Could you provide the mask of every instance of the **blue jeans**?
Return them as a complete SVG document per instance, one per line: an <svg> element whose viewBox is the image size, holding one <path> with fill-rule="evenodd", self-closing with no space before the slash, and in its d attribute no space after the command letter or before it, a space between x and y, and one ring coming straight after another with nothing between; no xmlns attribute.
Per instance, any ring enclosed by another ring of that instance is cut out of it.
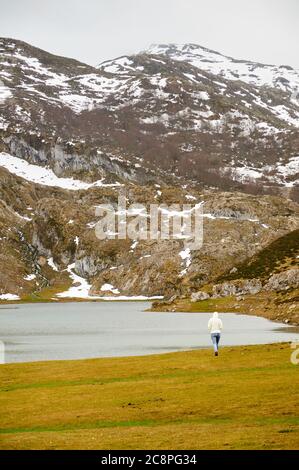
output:
<svg viewBox="0 0 299 470"><path fill-rule="evenodd" d="M213 343L214 351L217 352L218 352L218 346L220 339L220 333L213 333L212 332L211 337Z"/></svg>

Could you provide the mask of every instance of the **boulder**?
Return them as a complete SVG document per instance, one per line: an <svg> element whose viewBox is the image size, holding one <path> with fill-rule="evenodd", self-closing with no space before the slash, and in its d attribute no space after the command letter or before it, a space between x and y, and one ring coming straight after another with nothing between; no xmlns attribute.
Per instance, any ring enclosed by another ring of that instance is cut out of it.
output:
<svg viewBox="0 0 299 470"><path fill-rule="evenodd" d="M272 275L269 279L267 283L263 288L267 291L278 291L276 292L288 290L290 288L295 288L299 287L299 269L293 268L277 274Z"/></svg>
<svg viewBox="0 0 299 470"><path fill-rule="evenodd" d="M218 297L222 297L231 296L235 295L239 297L243 295L249 294L253 295L259 293L262 289L262 282L258 279L240 279L232 281L214 285L213 288L213 297L217 298Z"/></svg>
<svg viewBox="0 0 299 470"><path fill-rule="evenodd" d="M196 301L206 300L210 298L210 295L208 293L201 291L197 291L199 292L192 293L191 296L191 302L198 302Z"/></svg>

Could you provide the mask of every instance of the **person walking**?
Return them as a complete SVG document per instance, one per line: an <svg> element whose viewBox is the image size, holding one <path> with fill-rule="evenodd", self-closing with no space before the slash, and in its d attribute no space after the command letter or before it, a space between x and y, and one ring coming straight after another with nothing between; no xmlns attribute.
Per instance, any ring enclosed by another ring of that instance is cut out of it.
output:
<svg viewBox="0 0 299 470"><path fill-rule="evenodd" d="M213 344L215 356L218 356L218 346L220 339L221 333L223 326L221 319L218 316L218 312L214 312L208 323L208 328L211 334L211 337Z"/></svg>

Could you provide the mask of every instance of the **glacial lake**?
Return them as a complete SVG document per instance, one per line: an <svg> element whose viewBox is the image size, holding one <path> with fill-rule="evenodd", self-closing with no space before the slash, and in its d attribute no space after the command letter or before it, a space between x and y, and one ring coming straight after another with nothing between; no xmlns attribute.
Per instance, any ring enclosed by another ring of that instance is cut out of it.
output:
<svg viewBox="0 0 299 470"><path fill-rule="evenodd" d="M20 362L121 356L142 355L211 347L210 336L206 328L211 313L168 313L144 312L150 306L150 302L106 302L53 303L37 304L20 304L0 305L0 339L4 344L4 362ZM224 325L220 346L237 345L264 344L278 342L299 341L299 329L272 322L260 317L219 313Z"/></svg>

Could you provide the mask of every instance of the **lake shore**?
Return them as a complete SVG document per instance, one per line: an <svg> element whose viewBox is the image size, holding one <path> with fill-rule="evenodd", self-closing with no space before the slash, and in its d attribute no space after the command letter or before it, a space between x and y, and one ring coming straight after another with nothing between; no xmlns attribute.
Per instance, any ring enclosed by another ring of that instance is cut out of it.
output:
<svg viewBox="0 0 299 470"><path fill-rule="evenodd" d="M59 304L47 303L16 304L0 308L0 322L1 340L4 347L5 359L6 363L58 360L76 360L93 358L139 356L191 350L210 347L211 341L207 328L211 313L149 312L150 302L124 302L76 302ZM235 315L231 313L220 313L224 326L224 333L220 346L238 346L258 344L268 344L299 340L299 332L284 323L277 324L259 317L247 315Z"/></svg>
<svg viewBox="0 0 299 470"><path fill-rule="evenodd" d="M299 314L298 301L299 289L289 294L284 294L284 298L282 302L275 293L265 292L255 295L246 295L241 299L237 299L233 296L218 298L212 298L195 302L191 302L190 298L182 298L170 303L161 301L157 302L153 302L151 311L182 312L190 313L211 312L215 311L263 317L274 322L284 323L288 325L299 326Z"/></svg>
<svg viewBox="0 0 299 470"><path fill-rule="evenodd" d="M289 344L265 345L221 348L219 358L214 358L211 349L148 356L70 361L58 361L1 365L0 412L1 416L0 449L218 449L297 449L299 440L298 395L297 384L298 367L290 362L291 349Z"/></svg>

